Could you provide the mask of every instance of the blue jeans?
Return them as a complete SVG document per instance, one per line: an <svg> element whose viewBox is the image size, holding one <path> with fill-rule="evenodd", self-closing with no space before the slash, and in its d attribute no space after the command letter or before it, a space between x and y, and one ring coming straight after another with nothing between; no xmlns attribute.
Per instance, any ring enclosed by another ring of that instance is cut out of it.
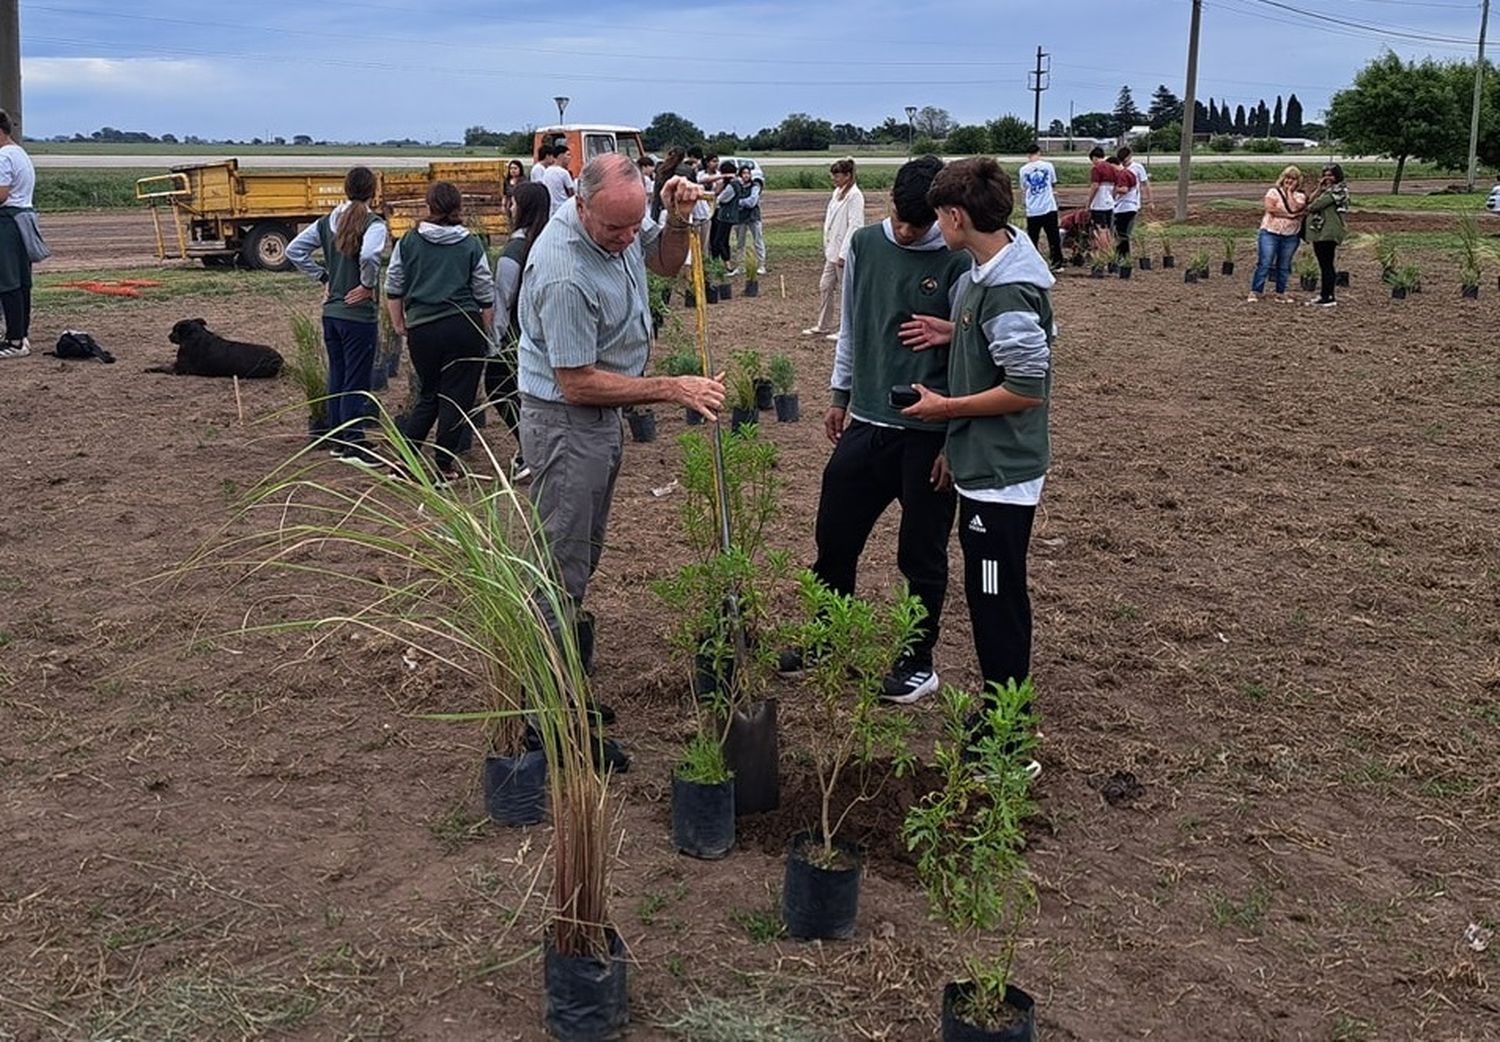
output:
<svg viewBox="0 0 1500 1042"><path fill-rule="evenodd" d="M323 321L323 334L328 357L328 380L327 423L330 431L339 431L338 440L353 444L363 440L363 430L374 411L374 402L371 395L379 326L377 322L361 322L324 316Z"/></svg>
<svg viewBox="0 0 1500 1042"><path fill-rule="evenodd" d="M1263 229L1259 231L1257 263L1252 280L1251 289L1256 294L1263 292L1269 272L1274 269L1276 292L1282 294L1286 293L1293 258L1301 239L1296 235L1279 235Z"/></svg>

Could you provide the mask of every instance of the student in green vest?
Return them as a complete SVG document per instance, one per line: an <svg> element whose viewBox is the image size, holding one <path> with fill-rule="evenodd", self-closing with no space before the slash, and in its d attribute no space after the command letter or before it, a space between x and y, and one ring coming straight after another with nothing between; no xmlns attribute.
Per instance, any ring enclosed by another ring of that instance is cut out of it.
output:
<svg viewBox="0 0 1500 1042"><path fill-rule="evenodd" d="M323 335L328 358L327 403L327 432L331 432L332 454L347 463L378 468L383 463L364 446L364 431L375 408L372 387L379 328L376 295L381 256L387 243L386 224L369 209L376 190L376 177L368 167L358 166L347 172L344 185L346 201L299 233L286 248L288 262L327 287L322 310ZM322 251L322 264L314 260L314 251Z"/></svg>
<svg viewBox="0 0 1500 1042"><path fill-rule="evenodd" d="M893 386L920 383L946 390L948 350L914 353L903 346L898 330L916 316L947 317L953 289L969 265L966 255L948 250L935 226L936 215L925 197L943 163L930 154L907 163L898 170L892 191L893 215L879 224L864 226L851 235L843 267L842 316L831 381L832 403L825 416L825 433L835 447L823 474L815 531L817 556L811 571L840 594L854 593L859 559L876 522L894 501L901 505L896 564L928 614L912 650L898 661L884 680L883 697L894 703L912 703L939 688L933 658L948 581L948 548L956 501L939 468L947 425L903 415L891 399ZM812 648L783 651L779 667L783 673L799 672Z"/></svg>
<svg viewBox="0 0 1500 1042"><path fill-rule="evenodd" d="M945 243L972 256L972 265L962 278L949 321L921 318L903 329L903 340L919 353L948 346L947 388L917 385L919 400L902 411L909 419L947 426L946 458L959 498L959 534L974 644L985 686L1023 680L1031 673L1032 621L1026 570L1029 541L1050 458L1048 409L1052 382L1052 347L1056 334L1050 290L1055 281L1042 257L1024 233L1009 223L1014 201L1010 179L992 158L982 157L953 163L937 177L928 196Z"/></svg>
<svg viewBox="0 0 1500 1042"><path fill-rule="evenodd" d="M473 408L481 370L489 351L489 333L493 318L494 285L484 243L463 224L461 191L454 184L441 181L431 184L425 196L429 214L418 226L405 234L392 252L385 285L388 311L397 332L405 336L420 390L402 426L402 434L411 442L422 442L437 423L435 462L442 482L460 477L459 451L462 431Z"/></svg>

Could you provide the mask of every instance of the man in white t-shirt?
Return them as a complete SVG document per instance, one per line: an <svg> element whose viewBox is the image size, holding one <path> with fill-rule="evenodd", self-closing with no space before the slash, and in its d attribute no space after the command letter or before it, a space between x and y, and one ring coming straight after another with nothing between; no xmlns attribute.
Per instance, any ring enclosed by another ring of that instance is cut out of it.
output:
<svg viewBox="0 0 1500 1042"><path fill-rule="evenodd" d="M1018 180L1023 190L1028 234L1034 245L1039 245L1040 232L1045 231L1048 240L1051 266L1058 271L1065 266L1062 252L1057 203L1054 189L1058 178L1053 164L1040 158L1040 145L1032 142L1027 151L1027 162L1018 171Z"/></svg>
<svg viewBox="0 0 1500 1042"><path fill-rule="evenodd" d="M1132 227L1141 207L1142 195L1144 190L1147 205L1152 206L1149 184L1149 173L1144 165L1132 159L1132 150L1127 146L1121 146L1116 155L1121 170L1130 172L1135 182L1124 192L1117 194L1114 207L1114 228L1120 256L1129 257Z"/></svg>
<svg viewBox="0 0 1500 1042"><path fill-rule="evenodd" d="M555 214L575 193L575 181L569 169L570 149L563 143L554 148L554 162L545 169L542 182L550 194L550 206L549 217Z"/></svg>
<svg viewBox="0 0 1500 1042"><path fill-rule="evenodd" d="M554 150L552 145L541 145L536 154L536 160L530 171L529 178L532 182L543 183L546 169L552 165L554 160Z"/></svg>

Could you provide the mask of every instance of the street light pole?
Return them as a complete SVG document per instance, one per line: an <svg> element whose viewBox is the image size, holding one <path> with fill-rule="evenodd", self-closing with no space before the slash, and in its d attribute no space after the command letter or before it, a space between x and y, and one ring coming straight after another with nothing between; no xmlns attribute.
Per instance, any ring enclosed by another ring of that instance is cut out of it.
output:
<svg viewBox="0 0 1500 1042"><path fill-rule="evenodd" d="M569 103L570 98L566 96L556 96L553 98L558 110L558 120L559 124L563 123L565 109Z"/></svg>
<svg viewBox="0 0 1500 1042"><path fill-rule="evenodd" d="M906 105L905 110L908 117L909 128L907 160L910 160L912 156L914 133L914 120L918 110L916 106L910 105Z"/></svg>

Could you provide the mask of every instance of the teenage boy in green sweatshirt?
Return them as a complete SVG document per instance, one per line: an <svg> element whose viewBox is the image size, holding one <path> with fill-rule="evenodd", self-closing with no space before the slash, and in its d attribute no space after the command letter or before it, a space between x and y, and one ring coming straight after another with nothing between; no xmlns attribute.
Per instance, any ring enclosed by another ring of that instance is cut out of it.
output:
<svg viewBox="0 0 1500 1042"><path fill-rule="evenodd" d="M955 299L951 321L921 319L903 331L904 342L921 353L949 344L946 389L919 386L919 401L903 411L910 419L947 425L946 456L959 497L959 528L974 643L985 686L1024 681L1030 673L1032 622L1026 571L1030 535L1050 459L1048 410L1052 384L1052 345L1056 335L1050 292L1054 277L1029 239L1009 222L1014 202L1009 178L991 158L982 157L955 163L940 174L929 193L945 243L973 257Z"/></svg>
<svg viewBox="0 0 1500 1042"><path fill-rule="evenodd" d="M919 383L946 390L947 349L916 353L904 348L898 330L916 316L947 317L951 307L951 291L970 264L966 255L948 250L935 226L936 215L925 197L943 163L930 154L907 163L899 169L892 191L893 216L852 233L843 272L842 315L832 378L832 403L825 417L825 432L835 448L823 474L815 533L817 557L811 571L842 595L854 592L859 558L878 519L893 501L900 503L902 514L898 537L898 567L926 609L927 617L911 651L894 664L884 683L883 696L891 702L912 703L939 688L933 658L948 581L948 548L956 502L939 464L947 424L906 416L890 402L893 386ZM783 653L782 672L801 670L801 652Z"/></svg>

